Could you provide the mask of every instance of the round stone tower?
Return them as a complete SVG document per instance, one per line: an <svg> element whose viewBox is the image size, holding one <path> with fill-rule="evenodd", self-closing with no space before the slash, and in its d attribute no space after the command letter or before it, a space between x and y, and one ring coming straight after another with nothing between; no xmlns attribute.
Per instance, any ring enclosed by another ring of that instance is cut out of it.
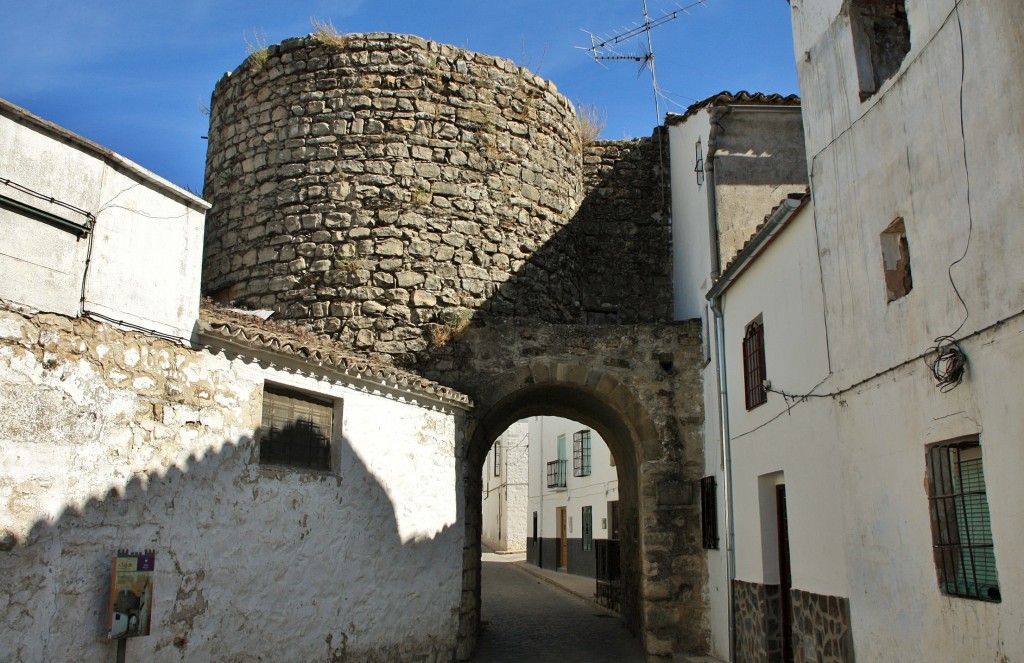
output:
<svg viewBox="0 0 1024 663"><path fill-rule="evenodd" d="M274 309L279 317L304 322L364 351L408 359L459 329L474 315L525 316L548 322L577 322L579 301L569 279L557 278L576 263L556 239L581 203L583 180L582 147L575 110L553 85L511 62L404 35L362 34L329 39L314 36L289 40L254 55L220 80L213 93L204 196L214 204L207 217L204 290L216 299L253 308Z"/></svg>

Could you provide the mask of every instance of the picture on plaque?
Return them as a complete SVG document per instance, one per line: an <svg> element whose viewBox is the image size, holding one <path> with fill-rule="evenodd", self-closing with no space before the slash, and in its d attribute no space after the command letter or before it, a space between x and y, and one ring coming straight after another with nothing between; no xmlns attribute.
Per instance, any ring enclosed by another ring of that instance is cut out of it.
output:
<svg viewBox="0 0 1024 663"><path fill-rule="evenodd" d="M153 573L155 561L155 552L148 550L144 553L130 553L126 551L120 551L113 561L107 625L109 639L120 639L150 635L152 606L153 602Z"/></svg>

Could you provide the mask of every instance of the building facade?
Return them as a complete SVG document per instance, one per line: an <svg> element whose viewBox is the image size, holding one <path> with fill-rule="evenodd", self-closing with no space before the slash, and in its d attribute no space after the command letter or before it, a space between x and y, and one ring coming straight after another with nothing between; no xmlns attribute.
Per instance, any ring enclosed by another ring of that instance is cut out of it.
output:
<svg viewBox="0 0 1024 663"><path fill-rule="evenodd" d="M0 227L20 240L3 245L0 314L0 486L0 572L6 581L0 600L7 618L0 627L0 659L18 662L56 660L107 661L118 646L107 637L108 612L131 622L143 604L151 606L150 635L130 638L128 656L148 660L390 661L455 659L460 624L465 526L459 511L459 448L469 399L450 389L356 355L292 326L214 307L200 308L198 285L205 203L126 160L6 103L0 107ZM156 567L144 593L110 596L111 561L121 551L153 552Z"/></svg>
<svg viewBox="0 0 1024 663"><path fill-rule="evenodd" d="M618 477L614 458L598 433L575 421L556 417L533 417L529 419L530 442L529 467L529 499L526 513L528 526L527 561L537 566L592 577L598 576L599 541L618 540Z"/></svg>
<svg viewBox="0 0 1024 663"><path fill-rule="evenodd" d="M529 428L524 420L512 425L496 440L484 464L482 476L483 494L481 539L484 545L501 552L522 552L526 550L527 530L526 512L527 508L529 458Z"/></svg>
<svg viewBox="0 0 1024 663"><path fill-rule="evenodd" d="M1020 565L1015 563L1021 530L1015 516L1024 457L1013 439L1020 422L1012 401L1022 385L1015 369L1024 359L1020 254L1024 236L1016 219L1024 197L1024 126L1013 102L1024 65L1024 8L1016 2L791 1L811 199L790 196L758 225L705 292L713 321L709 352L718 379L706 379L706 492L702 491L714 655L736 661L1014 660L1024 649L1021 638Z"/></svg>

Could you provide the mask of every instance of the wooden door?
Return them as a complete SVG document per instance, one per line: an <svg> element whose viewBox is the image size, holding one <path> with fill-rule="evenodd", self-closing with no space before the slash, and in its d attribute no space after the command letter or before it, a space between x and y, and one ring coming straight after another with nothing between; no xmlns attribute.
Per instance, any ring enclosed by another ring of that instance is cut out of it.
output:
<svg viewBox="0 0 1024 663"><path fill-rule="evenodd" d="M777 527L779 562L779 570L782 614L781 618L783 653L783 663L790 663L794 661L792 641L792 613L790 553L788 531L788 521L785 484L776 485L777 515Z"/></svg>

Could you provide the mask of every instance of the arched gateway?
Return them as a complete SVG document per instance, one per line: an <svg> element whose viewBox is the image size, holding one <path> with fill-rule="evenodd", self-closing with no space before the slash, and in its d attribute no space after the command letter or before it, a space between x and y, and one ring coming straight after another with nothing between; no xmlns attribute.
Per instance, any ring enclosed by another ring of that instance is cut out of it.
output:
<svg viewBox="0 0 1024 663"><path fill-rule="evenodd" d="M491 443L511 423L531 415L554 415L577 420L600 433L617 460L622 528L623 617L630 629L643 634L648 654L670 655L675 651L700 651L704 641L703 590L705 566L699 542L699 511L691 486L700 475L701 383L697 368L702 354L697 324L615 326L523 325L512 323L471 330L464 339L465 347L492 347L500 341L505 352L490 354L487 362L468 362L478 376L459 386L475 397L476 410L467 432L462 473L465 484L467 533L465 550L462 631L466 649L471 648L479 621L480 533L480 469Z"/></svg>
<svg viewBox="0 0 1024 663"><path fill-rule="evenodd" d="M480 469L488 447L505 426L524 416L554 414L577 420L599 431L619 460L623 548L623 615L653 656L706 652L705 571L694 486L702 471L702 354L699 323L671 323L671 242L665 135L659 129L651 139L588 143L572 105L550 83L507 61L403 35L369 34L287 40L252 58L219 82L212 100L205 197L214 204L208 215L203 279L205 292L224 302L276 311L277 317L298 321L361 352L394 362L469 395L476 404L458 452L466 528L459 657L469 657L479 623Z"/></svg>

